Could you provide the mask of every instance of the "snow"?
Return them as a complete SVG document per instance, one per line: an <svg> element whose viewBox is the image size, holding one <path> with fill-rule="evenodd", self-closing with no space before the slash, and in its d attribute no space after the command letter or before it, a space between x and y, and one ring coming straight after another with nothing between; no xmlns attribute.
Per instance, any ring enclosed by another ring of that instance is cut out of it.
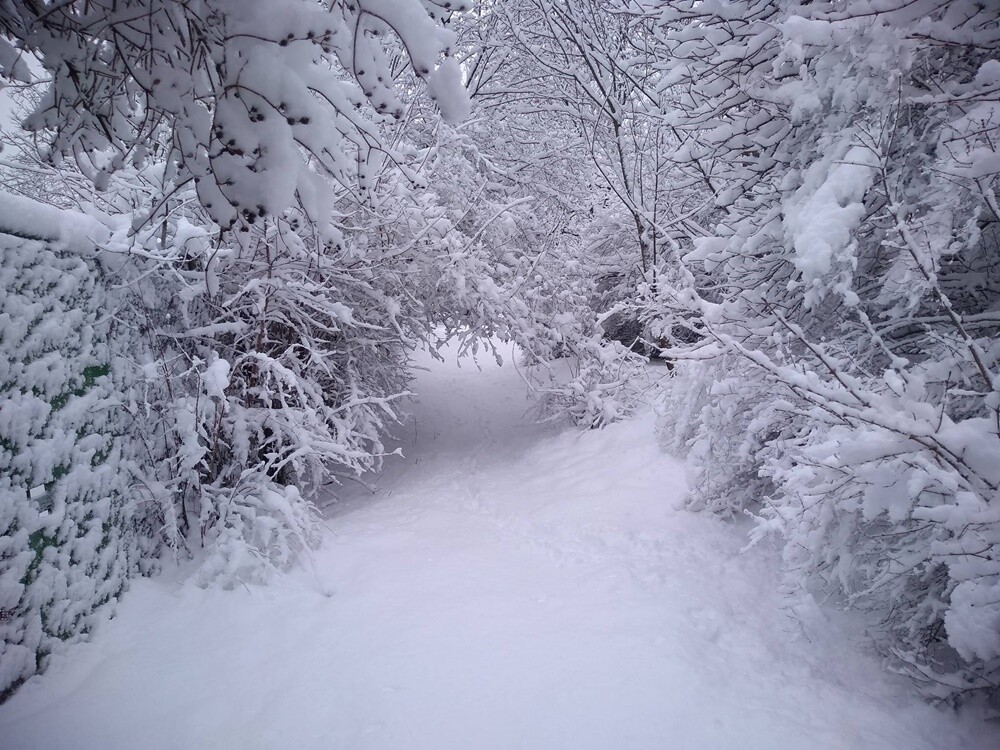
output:
<svg viewBox="0 0 1000 750"><path fill-rule="evenodd" d="M100 627L91 641L55 658L46 674L32 679L0 709L0 735L4 749L225 748L504 748L811 748L985 749L997 747L997 730L932 709L915 698L908 684L887 675L875 657L862 651L855 622L815 607L803 627L790 620L779 596L774 552L760 547L740 555L745 531L709 516L682 511L684 466L657 450L651 414L601 430L581 431L523 423L524 389L516 370L483 357L478 369L447 350L442 364L423 355L413 418L398 431L405 456L364 484L346 481L340 500L327 506L328 538L308 565L268 588L202 589L190 582L189 569L134 583L112 621Z"/></svg>
<svg viewBox="0 0 1000 750"><path fill-rule="evenodd" d="M435 71L428 76L427 81L428 90L431 96L438 105L445 121L451 124L458 124L469 116L471 109L471 103L466 90L462 84L460 67L457 61L452 58L448 58L441 63Z"/></svg>
<svg viewBox="0 0 1000 750"><path fill-rule="evenodd" d="M93 218L80 213L61 209L4 191L0 191L0 232L6 232L58 242L70 250L79 251L92 250L94 244L108 238L109 230Z"/></svg>
<svg viewBox="0 0 1000 750"><path fill-rule="evenodd" d="M820 160L807 171L804 184L784 206L784 222L786 234L794 247L794 264L801 273L803 283L812 287L805 292L806 305L815 305L822 297L822 287L835 264L849 267L851 263L857 227L866 214L864 199L875 177L875 170L878 165L876 155L870 149L854 146L849 149L841 162L832 167ZM856 304L857 295L848 291L849 304Z"/></svg>
<svg viewBox="0 0 1000 750"><path fill-rule="evenodd" d="M223 359L216 359L208 366L202 374L202 378L205 391L210 397L225 400L225 389L229 386L230 380L230 366L229 362Z"/></svg>

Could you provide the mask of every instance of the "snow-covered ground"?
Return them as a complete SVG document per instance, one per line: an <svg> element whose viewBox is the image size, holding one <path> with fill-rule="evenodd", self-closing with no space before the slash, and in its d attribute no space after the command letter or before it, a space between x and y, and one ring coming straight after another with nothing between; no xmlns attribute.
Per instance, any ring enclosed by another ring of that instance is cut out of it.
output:
<svg viewBox="0 0 1000 750"><path fill-rule="evenodd" d="M310 565L269 589L202 590L175 575L135 582L115 618L0 707L0 747L80 750L233 748L456 749L765 749L952 750L1000 747L997 728L955 718L917 702L904 682L886 674L876 659L856 646L849 622L817 614L807 633L787 618L778 595L774 561L765 549L741 555L740 529L679 509L684 490L683 467L656 449L649 415L602 431L581 432L523 424L524 388L515 370L481 358L482 370L451 355L420 376L414 417L399 433L407 458L391 462L372 493L354 482L328 511L329 537Z"/></svg>

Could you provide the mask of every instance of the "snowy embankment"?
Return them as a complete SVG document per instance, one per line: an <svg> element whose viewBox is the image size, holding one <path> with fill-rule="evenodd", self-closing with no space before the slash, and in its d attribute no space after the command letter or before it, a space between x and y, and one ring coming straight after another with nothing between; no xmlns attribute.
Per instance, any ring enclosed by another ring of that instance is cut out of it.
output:
<svg viewBox="0 0 1000 750"><path fill-rule="evenodd" d="M6 750L25 748L104 750L143 748L546 749L865 749L996 748L1000 737L987 725L964 722L917 702L905 682L886 675L873 655L860 652L846 626L817 613L806 637L781 608L774 561L764 549L741 555L742 532L713 518L682 511L683 467L656 449L651 416L597 431L562 430L523 423L524 387L512 367L454 365L453 357L421 374L414 418L399 430L406 459L391 462L371 493L355 483L328 510L329 537L310 565L270 588L203 590L175 575L134 582L115 620L101 627L91 642L72 650L0 708L0 745Z"/></svg>

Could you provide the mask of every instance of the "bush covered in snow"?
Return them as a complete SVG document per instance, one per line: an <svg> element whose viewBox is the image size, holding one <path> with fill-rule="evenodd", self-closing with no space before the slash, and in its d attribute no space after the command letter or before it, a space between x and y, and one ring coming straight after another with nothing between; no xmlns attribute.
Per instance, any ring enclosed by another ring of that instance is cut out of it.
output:
<svg viewBox="0 0 1000 750"><path fill-rule="evenodd" d="M111 348L113 297L106 289L101 261L85 230L101 230L97 223L0 192L0 398L0 698L45 664L46 656L64 642L76 640L100 618L100 609L118 595L136 564L137 546L133 528L125 445L127 431Z"/></svg>
<svg viewBox="0 0 1000 750"><path fill-rule="evenodd" d="M665 290L649 314L661 318L681 312L704 339L674 353L692 359L669 389L665 439L691 456L701 473L693 502L726 513L749 512L758 520L757 538L774 533L783 541L790 584L802 589L822 583L828 591L872 612L872 633L896 666L920 681L929 695L952 699L971 693L992 693L1000 684L1000 216L997 196L1000 125L1000 25L995 7L979 2L789 4L650 2L647 8L661 26L659 64L678 93L670 117L687 139L674 158L705 170L717 192L711 233L693 239L683 259L687 281Z"/></svg>

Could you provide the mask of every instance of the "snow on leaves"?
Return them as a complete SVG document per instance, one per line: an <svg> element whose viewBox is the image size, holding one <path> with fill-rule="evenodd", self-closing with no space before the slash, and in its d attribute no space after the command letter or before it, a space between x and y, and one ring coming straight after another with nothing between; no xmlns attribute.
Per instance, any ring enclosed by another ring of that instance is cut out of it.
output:
<svg viewBox="0 0 1000 750"><path fill-rule="evenodd" d="M0 192L0 332L0 605L0 698L45 664L49 653L78 638L102 618L101 608L118 595L135 566L138 549L132 530L132 513L127 490L130 479L123 440L125 425L112 369L107 312L111 306L95 252L79 241L63 241L75 225L89 226L88 218L43 207L38 210L46 219L32 223L27 201Z"/></svg>

